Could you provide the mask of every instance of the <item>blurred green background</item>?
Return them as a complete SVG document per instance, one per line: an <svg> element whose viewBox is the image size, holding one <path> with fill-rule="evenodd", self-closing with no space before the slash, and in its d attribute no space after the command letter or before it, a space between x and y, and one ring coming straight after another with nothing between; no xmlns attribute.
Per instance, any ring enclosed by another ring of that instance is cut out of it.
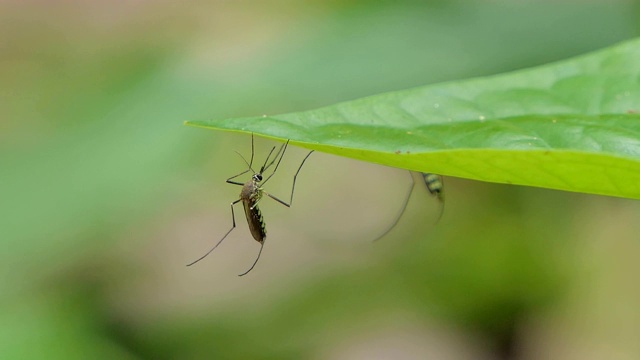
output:
<svg viewBox="0 0 640 360"><path fill-rule="evenodd" d="M230 227L229 203L238 197L239 188L223 181L245 168L234 150L249 156L250 136L184 127L182 121L298 111L381 92L529 67L577 55L639 35L638 1L313 1L1 1L0 10L0 359L128 358L133 359L513 359L640 359L639 231L640 205L635 201L445 178L447 209L437 225L438 203L419 188L401 222L388 237L374 244L369 243L390 224L400 208L410 182L408 172L315 153L298 178L295 204L290 210L268 199L261 205L270 235L257 268L245 278L235 276L248 268L259 249L238 212L238 229L206 260L191 268L184 266L207 251ZM291 148L267 190L285 199L304 150ZM257 139L257 159L262 159L273 142Z"/></svg>

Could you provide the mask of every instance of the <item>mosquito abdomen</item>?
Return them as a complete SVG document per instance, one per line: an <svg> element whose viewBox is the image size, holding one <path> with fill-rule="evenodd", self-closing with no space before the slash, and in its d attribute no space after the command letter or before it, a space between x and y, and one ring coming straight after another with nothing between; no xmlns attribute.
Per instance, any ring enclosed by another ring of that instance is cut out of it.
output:
<svg viewBox="0 0 640 360"><path fill-rule="evenodd" d="M443 191L443 183L442 178L440 175L432 173L422 173L425 183L429 192L433 195L437 196L439 200L443 200L444 196Z"/></svg>
<svg viewBox="0 0 640 360"><path fill-rule="evenodd" d="M254 239L260 243L264 242L266 238L266 225L263 219L262 214L258 206L254 202L248 201L244 201L243 204L246 217L248 224L249 229Z"/></svg>

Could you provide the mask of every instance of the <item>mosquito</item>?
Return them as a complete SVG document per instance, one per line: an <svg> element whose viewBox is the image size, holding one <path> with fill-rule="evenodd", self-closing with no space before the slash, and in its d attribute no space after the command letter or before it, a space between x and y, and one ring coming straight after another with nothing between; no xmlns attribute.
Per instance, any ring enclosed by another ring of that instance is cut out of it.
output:
<svg viewBox="0 0 640 360"><path fill-rule="evenodd" d="M296 179L302 167L313 151L309 152L302 161L293 178L293 184L290 199L288 203L271 194L264 191L262 187L267 183L276 172L287 148L289 140L279 147L273 158L271 158L277 146L273 146L259 172L257 172L252 168L255 150L254 145L254 138L252 133L251 150L251 157L249 163L240 153L236 152L244 161L249 168L238 174L227 179L226 182L230 184L241 186L240 198L231 203L232 227L207 253L186 266L191 266L205 258L219 246L222 242L236 227L236 223L234 209L234 205L242 202L249 229L253 237L261 246L258 255L250 268L238 276L243 276L249 273L256 265L262 252L266 238L266 225L258 205L263 196L266 195L286 207L290 207L293 201ZM251 179L244 183L232 180L238 177L245 174L250 171L253 172ZM264 178L264 174L275 163L272 173Z"/></svg>
<svg viewBox="0 0 640 360"><path fill-rule="evenodd" d="M440 204L440 212L436 222L437 223L443 215L444 209L444 184L442 176L434 173L423 173L419 173L422 183L424 183L429 193L437 198ZM409 171L411 178L411 184L405 197L404 203L399 213L389 228L372 241L376 242L381 239L394 229L402 217L408 205L410 199L415 187L414 172Z"/></svg>

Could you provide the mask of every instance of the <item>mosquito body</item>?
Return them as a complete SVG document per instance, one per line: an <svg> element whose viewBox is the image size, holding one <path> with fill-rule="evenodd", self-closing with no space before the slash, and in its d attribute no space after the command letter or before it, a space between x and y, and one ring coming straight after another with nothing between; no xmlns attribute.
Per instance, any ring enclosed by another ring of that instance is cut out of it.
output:
<svg viewBox="0 0 640 360"><path fill-rule="evenodd" d="M436 196L441 203L444 203L444 187L443 180L442 176L437 174L431 173L421 173L425 184L427 188L431 195Z"/></svg>
<svg viewBox="0 0 640 360"><path fill-rule="evenodd" d="M263 178L257 174L251 177L253 178L244 184L240 194L240 199L243 203L243 206L250 232L256 241L263 244L266 237L266 226L261 212L258 206L258 203L262 197L263 193L263 189L259 186L259 182Z"/></svg>
<svg viewBox="0 0 640 360"><path fill-rule="evenodd" d="M421 173L425 184L429 193L437 198L440 203L440 212L438 218L436 222L440 220L444 212L444 184L442 176L437 174L431 173Z"/></svg>
<svg viewBox="0 0 640 360"><path fill-rule="evenodd" d="M263 249L266 238L266 225L258 205L263 196L266 195L276 201L285 206L290 207L292 203L295 187L296 178L302 167L307 159L313 151L309 152L302 161L293 179L292 191L289 203L283 201L271 194L264 191L262 187L276 172L287 148L289 141L281 145L273 158L271 156L277 147L273 146L259 172L255 172L252 167L254 156L254 142L252 133L252 147L251 158L249 162L239 154L248 166L248 169L238 174L227 179L226 182L235 185L242 186L239 199L231 203L232 226L229 230L206 254L186 266L190 266L202 260L220 245L225 238L235 229L236 225L234 209L234 205L242 202L249 229L253 237L261 246L258 254L254 262L250 268L238 276L243 276L250 272L256 265ZM250 171L254 172L251 179L244 183L239 182L232 180ZM263 175L275 162L275 167L269 176L263 181Z"/></svg>

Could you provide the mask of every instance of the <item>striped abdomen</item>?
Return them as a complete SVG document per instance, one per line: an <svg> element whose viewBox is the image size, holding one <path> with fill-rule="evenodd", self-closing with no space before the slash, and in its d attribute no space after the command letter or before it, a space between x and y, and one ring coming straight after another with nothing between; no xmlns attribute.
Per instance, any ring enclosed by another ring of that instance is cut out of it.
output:
<svg viewBox="0 0 640 360"><path fill-rule="evenodd" d="M239 196L242 200L244 209L250 232L255 240L261 243L266 239L266 227L260 210L257 204L262 197L263 192L255 180L249 180L244 185Z"/></svg>
<svg viewBox="0 0 640 360"><path fill-rule="evenodd" d="M243 201L243 204L246 217L250 232L255 240L261 243L266 239L266 225L263 219L263 217L259 208L256 204L249 201Z"/></svg>
<svg viewBox="0 0 640 360"><path fill-rule="evenodd" d="M444 196L443 191L443 183L441 175L430 173L422 173L424 180L428 190L431 194L436 196L442 201Z"/></svg>

